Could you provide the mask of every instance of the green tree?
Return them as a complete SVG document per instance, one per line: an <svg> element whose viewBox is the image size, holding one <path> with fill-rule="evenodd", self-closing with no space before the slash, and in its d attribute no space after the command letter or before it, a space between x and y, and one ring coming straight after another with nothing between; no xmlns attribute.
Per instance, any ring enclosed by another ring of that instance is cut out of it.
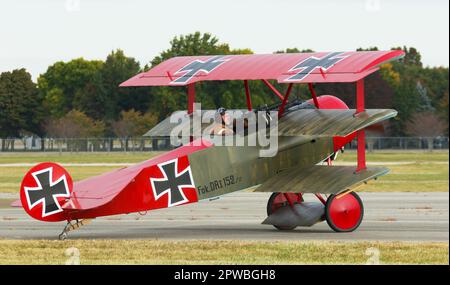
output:
<svg viewBox="0 0 450 285"><path fill-rule="evenodd" d="M377 48L379 47L373 46L372 47L364 48L361 47L356 49L356 51L376 51L380 50Z"/></svg>
<svg viewBox="0 0 450 285"><path fill-rule="evenodd" d="M127 111L122 111L120 114L120 119L112 124L114 133L120 140L123 149L128 150L129 146L129 142L131 138L136 137L140 137L151 128L156 125L158 119L157 115L153 113L149 113L143 114L140 112L133 109ZM141 150L144 146L144 140L138 140L134 142L136 143L135 147L140 145Z"/></svg>
<svg viewBox="0 0 450 285"><path fill-rule="evenodd" d="M402 50L406 53L405 54L404 58L399 61L401 63L405 65L414 65L422 68L421 55L416 48L403 46L403 48L401 47L395 47L391 49L394 50Z"/></svg>
<svg viewBox="0 0 450 285"><path fill-rule="evenodd" d="M208 33L201 34L200 32L196 32L191 34L177 36L173 38L170 42L171 47L163 52L158 56L151 61L151 65L154 66L158 64L167 59L178 56L206 55L219 55L230 54L230 48L228 44L220 43L219 42L218 38L215 37Z"/></svg>
<svg viewBox="0 0 450 285"><path fill-rule="evenodd" d="M107 120L117 120L121 111L124 110L134 109L143 112L147 110L150 103L148 89L144 88L124 88L118 87L121 83L141 72L140 64L134 58L126 56L122 50L119 49L112 52L108 55L104 64L100 70L100 72L102 83L102 89L105 99L105 112L103 118Z"/></svg>
<svg viewBox="0 0 450 285"><path fill-rule="evenodd" d="M5 72L0 74L0 137L18 137L22 131L27 131L38 135L42 135L41 124L44 118L45 113L42 107L42 100L37 91L36 84L32 82L31 75L24 69L18 69L11 72Z"/></svg>
<svg viewBox="0 0 450 285"><path fill-rule="evenodd" d="M45 73L39 76L38 81L38 86L40 94L45 100L45 106L51 116L56 117L61 117L72 109L74 108L74 102L80 102L80 92L95 78L104 63L97 60L89 61L82 58L78 58L67 62L58 62L50 66ZM89 101L94 101L94 97ZM78 100L74 100L76 96Z"/></svg>
<svg viewBox="0 0 450 285"><path fill-rule="evenodd" d="M311 49L303 49L301 50L295 47L293 48L287 48L284 50L279 50L274 52L275 54L286 53L308 53L315 52Z"/></svg>
<svg viewBox="0 0 450 285"><path fill-rule="evenodd" d="M157 117L155 114L149 113L142 114L141 112L132 109L127 111L122 111L120 114L120 119L113 123L114 132L117 137L124 138L132 137L141 136L146 132L156 125L157 121Z"/></svg>
<svg viewBox="0 0 450 285"><path fill-rule="evenodd" d="M99 120L95 120L91 118L84 113L78 110L70 110L67 114L60 118L51 118L45 126L47 133L50 137L59 138L81 138L100 137L104 136L105 130L105 123Z"/></svg>

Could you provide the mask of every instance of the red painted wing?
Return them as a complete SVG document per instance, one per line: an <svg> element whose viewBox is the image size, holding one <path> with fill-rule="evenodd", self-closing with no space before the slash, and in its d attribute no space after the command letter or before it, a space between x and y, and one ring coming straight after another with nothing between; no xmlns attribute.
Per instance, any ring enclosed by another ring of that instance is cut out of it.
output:
<svg viewBox="0 0 450 285"><path fill-rule="evenodd" d="M337 52L300 53L282 54L226 55L220 56L197 56L175 57L165 61L148 71L135 76L120 85L124 87L131 86L181 86L200 81L225 80L276 80L281 83L338 82L354 82L376 71L381 64L403 57L405 52L398 50L392 51Z"/></svg>

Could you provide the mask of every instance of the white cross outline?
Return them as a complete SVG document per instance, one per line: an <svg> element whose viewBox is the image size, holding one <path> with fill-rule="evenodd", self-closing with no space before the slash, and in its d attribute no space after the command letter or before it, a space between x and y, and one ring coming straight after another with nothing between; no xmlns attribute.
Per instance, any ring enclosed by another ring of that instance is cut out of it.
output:
<svg viewBox="0 0 450 285"><path fill-rule="evenodd" d="M182 85L186 84L193 79L196 75L198 73L202 71L208 75L209 74L224 63L230 60L232 58L225 58L227 59L222 58L218 58L211 62L216 62L220 60L220 64L219 64L215 67L209 71L206 70L201 68L202 69L197 70L191 77L186 80L186 82L176 82L176 80L182 77L186 74L190 72L190 70L182 71L182 69L195 62L201 63L203 64L207 62L213 58L218 56L212 56L212 57L203 61L199 59L197 59L186 64L182 67L177 70L174 74L175 75L182 73L185 73L174 79L170 82L170 84L175 85Z"/></svg>
<svg viewBox="0 0 450 285"><path fill-rule="evenodd" d="M320 58L315 56L311 56L297 63L287 71L290 72L294 72L299 69L301 69L299 71L285 79L284 82L295 82L302 81L308 77L311 73L318 68L322 69L323 71L327 71L341 61L350 56L350 54L348 55L341 55L345 53L344 52L340 54L334 56L328 59L340 59L327 68L321 67L322 66L317 66L307 73L303 78L299 79L291 79L295 76L299 74L304 70L310 66L307 66L298 68L294 68L297 66L310 59L320 60L334 52L330 52Z"/></svg>
<svg viewBox="0 0 450 285"><path fill-rule="evenodd" d="M65 174L60 177L59 179L54 182L52 181L53 177L53 167L46 168L32 173L32 175L39 187L28 187L24 186L25 195L27 200L28 205L30 210L37 205L41 203L43 204L42 209L42 217L46 217L63 211L59 203L58 199L54 199L59 197L63 197L70 198L70 193L69 188L67 183L67 179ZM58 209L48 213L45 213L46 203L44 198L39 199L35 203L31 203L29 196L28 191L38 191L36 190L44 191L40 181L37 177L38 174L44 173L45 172L49 172L49 177L50 187L51 187L57 184L63 179L66 192L65 194L56 194L52 196L57 205Z"/></svg>
<svg viewBox="0 0 450 285"><path fill-rule="evenodd" d="M177 158L158 164L157 165L164 177L165 178L157 178L149 177L152 189L153 194L156 202L160 198L167 193L168 195L168 207L179 205L190 201L186 197L182 188L187 187L196 188L193 178L190 166L189 164L182 172L178 173L178 159L180 158ZM193 184L181 185L176 185L181 194L184 200L171 204L171 191L169 187L158 195L155 190L154 181L168 181L167 176L162 166L176 162L174 167L175 171L175 176L178 177L185 173L187 171L189 172L190 180Z"/></svg>

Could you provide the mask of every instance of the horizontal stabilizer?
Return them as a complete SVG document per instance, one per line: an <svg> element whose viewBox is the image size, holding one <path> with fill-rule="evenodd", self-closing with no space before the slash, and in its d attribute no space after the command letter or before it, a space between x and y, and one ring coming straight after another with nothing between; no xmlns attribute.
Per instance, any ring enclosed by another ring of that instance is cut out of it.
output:
<svg viewBox="0 0 450 285"><path fill-rule="evenodd" d="M360 184L369 180L374 179L389 172L388 168L380 167L367 167L367 169L356 172L354 166L326 166L317 165L307 168L296 168L283 171L269 179L253 191L258 192L279 192L312 193L335 194L352 188Z"/></svg>

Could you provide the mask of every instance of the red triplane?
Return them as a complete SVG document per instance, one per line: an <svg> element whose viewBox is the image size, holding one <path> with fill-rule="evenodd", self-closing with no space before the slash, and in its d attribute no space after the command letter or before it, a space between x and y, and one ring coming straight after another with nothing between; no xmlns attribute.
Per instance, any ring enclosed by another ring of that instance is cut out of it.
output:
<svg viewBox="0 0 450 285"><path fill-rule="evenodd" d="M276 153L271 156L260 156L262 146L255 145L233 146L218 146L218 140L228 137L252 138L257 132L248 129L244 132L237 131L234 124L223 124L207 138L190 137L188 143L156 157L138 164L73 183L69 174L56 163L42 163L29 170L21 183L20 198L14 205L21 205L29 215L36 219L47 222L68 221L59 239L66 239L68 231L78 228L89 220L97 217L138 212L187 204L241 190L260 192L272 192L267 205L267 218L263 223L272 225L281 230L291 230L298 226L310 226L325 219L333 230L340 232L354 231L363 219L363 203L354 191L357 186L388 172L387 168L366 166L365 153L365 128L395 116L398 112L387 109L364 109L364 78L378 70L381 64L404 57L403 51L389 51L296 53L292 54L193 56L171 58L148 71L137 75L121 84L122 87L143 86L187 86L188 103L186 117L194 115L195 85L202 81L242 80L247 104L247 114L263 110L267 122L276 116L278 121ZM349 109L346 104L336 97L329 95L316 96L313 83L340 83L356 82L356 109ZM261 80L281 101L274 106L253 109L248 80ZM357 166L332 166L332 161L338 151L355 138L357 142ZM152 137L169 137L177 126L168 117L146 134ZM308 84L312 99L305 102L289 99L293 84ZM288 84L284 95L268 81L275 80L281 84ZM320 202L304 202L303 193L313 193ZM224 121L226 110L222 109L218 111Z"/></svg>

